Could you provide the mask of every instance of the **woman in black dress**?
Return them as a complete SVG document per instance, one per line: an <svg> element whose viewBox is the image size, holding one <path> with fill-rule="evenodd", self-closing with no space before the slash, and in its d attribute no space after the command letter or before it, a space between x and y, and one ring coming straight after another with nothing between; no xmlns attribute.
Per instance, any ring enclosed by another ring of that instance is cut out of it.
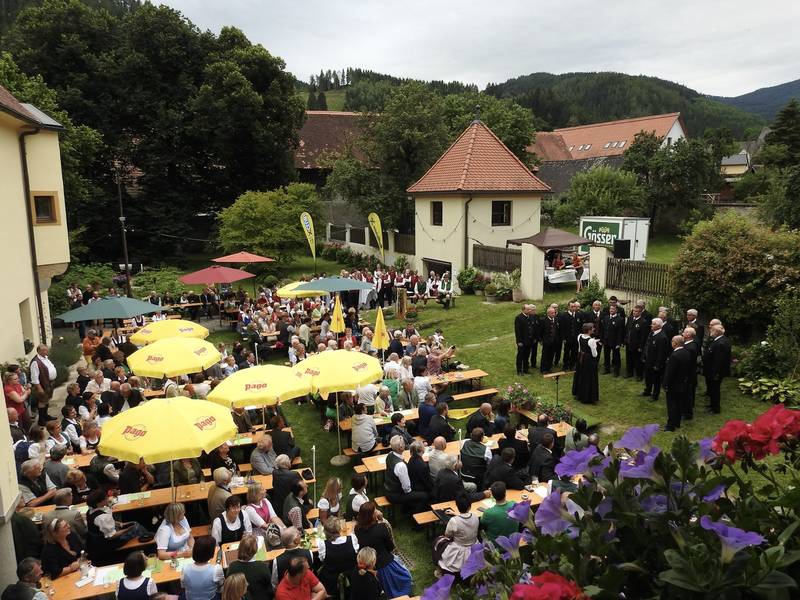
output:
<svg viewBox="0 0 800 600"><path fill-rule="evenodd" d="M53 519L46 528L44 534L45 543L41 554L41 565L44 572L52 579L77 571L80 567L79 560L84 547L77 535L71 531L70 523L62 519Z"/></svg>
<svg viewBox="0 0 800 600"><path fill-rule="evenodd" d="M578 354L576 371L574 376L572 392L579 402L587 404L596 404L599 400L598 363L600 341L594 337L594 325L590 323L585 323L582 328L582 332L578 337Z"/></svg>

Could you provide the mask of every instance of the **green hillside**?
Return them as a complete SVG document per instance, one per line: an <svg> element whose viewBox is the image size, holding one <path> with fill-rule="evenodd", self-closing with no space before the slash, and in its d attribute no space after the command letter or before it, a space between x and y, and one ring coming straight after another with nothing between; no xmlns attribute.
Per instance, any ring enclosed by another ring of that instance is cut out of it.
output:
<svg viewBox="0 0 800 600"><path fill-rule="evenodd" d="M691 136L700 136L707 128L727 127L739 138L746 129L764 124L762 117L719 102L683 85L653 77L628 75L610 72L594 73L570 73L558 75L547 73L536 73L511 79L503 83L487 85L486 92L501 98L513 98L520 104L532 110L542 128L555 128L671 112L681 112Z"/></svg>
<svg viewBox="0 0 800 600"><path fill-rule="evenodd" d="M778 112L782 108L793 98L800 98L800 79L775 86L762 88L736 97L711 97L712 99L761 116L771 121Z"/></svg>
<svg viewBox="0 0 800 600"><path fill-rule="evenodd" d="M324 92L327 104L327 109L331 111L340 111L345 110L345 102L346 88L338 88L340 89L330 90ZM301 96L304 102L308 105L308 91L302 91Z"/></svg>

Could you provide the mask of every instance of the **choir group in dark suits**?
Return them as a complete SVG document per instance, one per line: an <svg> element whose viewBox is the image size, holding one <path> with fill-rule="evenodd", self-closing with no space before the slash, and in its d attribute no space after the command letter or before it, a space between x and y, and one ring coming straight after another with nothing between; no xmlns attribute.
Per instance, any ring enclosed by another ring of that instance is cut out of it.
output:
<svg viewBox="0 0 800 600"><path fill-rule="evenodd" d="M573 395L583 403L596 403L599 399L598 368L602 354L603 373L616 377L635 378L645 384L642 395L652 402L660 401L662 387L665 392L667 404L667 431L675 431L683 421L693 419L699 372L704 376L709 400L708 412L720 413L720 390L722 379L730 376L731 346L721 323L715 319L705 327L698 322L696 309L688 310L683 324L671 318L667 307L660 307L655 317L647 313L644 301L636 301L628 317L616 297L611 296L607 307L597 300L584 312L577 301L570 302L566 310L559 313L557 304L550 305L544 316L537 316L535 305L525 304L514 323L517 348L516 371L523 376L536 367L538 346L542 346L539 366L542 374L549 373L560 364L564 371L574 370ZM626 363L623 375L621 355L624 346Z"/></svg>

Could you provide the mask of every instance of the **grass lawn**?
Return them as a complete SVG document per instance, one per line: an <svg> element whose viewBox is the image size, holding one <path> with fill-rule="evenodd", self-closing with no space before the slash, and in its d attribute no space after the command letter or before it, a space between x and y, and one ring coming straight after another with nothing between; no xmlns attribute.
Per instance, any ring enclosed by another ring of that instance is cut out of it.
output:
<svg viewBox="0 0 800 600"><path fill-rule="evenodd" d="M673 264L682 243L682 238L676 234L670 235L657 235L650 238L648 242L647 255L647 262Z"/></svg>
<svg viewBox="0 0 800 600"><path fill-rule="evenodd" d="M338 89L336 90L330 90L323 92L325 93L327 108L330 111L343 111L344 108L346 89ZM304 93L302 95L303 101L307 103L308 93Z"/></svg>

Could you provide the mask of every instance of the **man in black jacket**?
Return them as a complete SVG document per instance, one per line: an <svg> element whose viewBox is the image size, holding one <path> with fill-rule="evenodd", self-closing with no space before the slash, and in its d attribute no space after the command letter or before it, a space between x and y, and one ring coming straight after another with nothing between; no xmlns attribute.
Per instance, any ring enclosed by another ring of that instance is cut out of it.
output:
<svg viewBox="0 0 800 600"><path fill-rule="evenodd" d="M432 444L433 440L439 436L444 437L447 442L453 441L455 434L455 430L450 424L447 417L448 413L448 405L444 402L439 402L436 406L437 414L430 418L427 431L426 440L428 444Z"/></svg>
<svg viewBox="0 0 800 600"><path fill-rule="evenodd" d="M692 354L683 347L684 341L683 336L674 336L671 340L672 353L667 359L664 371L663 384L666 393L667 405L667 418L666 431L674 431L680 427L682 414L686 411L688 399Z"/></svg>
<svg viewBox="0 0 800 600"><path fill-rule="evenodd" d="M642 316L642 310L640 306L635 306L627 320L625 341L626 349L626 378L636 376L637 380L642 381L643 377L643 366L642 353L649 331L649 325Z"/></svg>
<svg viewBox="0 0 800 600"><path fill-rule="evenodd" d="M686 312L686 321L683 329L690 327L695 330L695 338L698 348L702 348L705 334L705 327L699 323L697 319L698 315L698 311L695 309L688 309Z"/></svg>
<svg viewBox="0 0 800 600"><path fill-rule="evenodd" d="M290 493L295 483L302 479L299 473L291 470L291 459L284 454L277 456L275 463L276 467L272 473L273 488L270 492L271 501L273 506L282 506L286 498Z"/></svg>
<svg viewBox="0 0 800 600"><path fill-rule="evenodd" d="M438 473L435 483L433 496L435 503L445 502L454 500L461 494L466 494L469 498L473 502L489 497L490 493L488 490L483 492L467 492L462 479L458 472L460 465L457 456L452 455L448 455L445 459L444 467Z"/></svg>
<svg viewBox="0 0 800 600"><path fill-rule="evenodd" d="M495 427L492 412L492 407L490 403L483 403L479 408L479 410L471 415L468 420L466 426L466 434L468 437L474 428L480 427L486 436L490 436L495 433L494 428Z"/></svg>
<svg viewBox="0 0 800 600"><path fill-rule="evenodd" d="M517 349L516 358L516 371L517 375L522 375L528 373L530 367L529 360L535 343L536 333L536 322L533 316L533 305L526 304L522 307L522 311L516 316L514 323L515 337ZM532 366L535 367L536 353L533 349L533 357Z"/></svg>
<svg viewBox="0 0 800 600"><path fill-rule="evenodd" d="M565 371L572 370L575 366L578 350L578 335L580 334L583 322L583 318L580 312L580 303L576 301L569 303L569 310L559 315L559 324L561 340L563 341L563 360L562 364Z"/></svg>
<svg viewBox="0 0 800 600"><path fill-rule="evenodd" d="M618 299L615 295L609 296L609 305L602 310L603 314L605 315L609 314L611 305L617 307L617 312L622 319L625 320L626 314L625 310L619 303Z"/></svg>
<svg viewBox="0 0 800 600"><path fill-rule="evenodd" d="M514 470L513 465L515 458L515 451L511 448L505 448L498 454L493 457L486 471L484 482L484 487L488 488L493 482L501 481L505 483L508 489L521 490L531 482L530 476L522 474Z"/></svg>
<svg viewBox="0 0 800 600"><path fill-rule="evenodd" d="M721 325L715 325L710 328L709 334L711 341L703 361L707 388L709 395L709 412L716 414L721 412L720 401L721 382L724 378L730 376L731 350L730 342L725 336L725 328Z"/></svg>
<svg viewBox="0 0 800 600"><path fill-rule="evenodd" d="M289 456L290 460L295 458L301 454L301 448L295 445L295 441L291 432L283 430L286 426L284 419L281 415L276 414L270 420L271 429L269 432L273 441L273 448L277 454L285 454Z"/></svg>
<svg viewBox="0 0 800 600"><path fill-rule="evenodd" d="M625 340L625 327L624 318L619 315L616 306L612 304L609 308L608 314L604 315L602 321L602 325L600 329L601 334L600 338L603 345L604 367L604 373L609 374L613 366L613 376L618 377L620 373L621 362L620 353L620 349Z"/></svg>
<svg viewBox="0 0 800 600"><path fill-rule="evenodd" d="M525 441L516 438L517 431L514 426L508 423L503 431L504 437L499 440L498 446L501 451L507 447L515 450L515 459L514 468L518 470L527 468L530 458L530 453L528 445Z"/></svg>
<svg viewBox="0 0 800 600"><path fill-rule="evenodd" d="M651 330L644 348L645 388L641 396L650 397L650 402L656 402L660 394L662 376L667 357L671 350L669 341L662 330L663 326L663 321L659 318L654 318L651 323Z"/></svg>
<svg viewBox="0 0 800 600"><path fill-rule="evenodd" d="M556 458L553 453L554 443L555 437L548 431L543 434L542 443L537 446L532 453L529 471L532 476L536 478L539 482L544 483L556 478L554 469L557 463Z"/></svg>
<svg viewBox="0 0 800 600"><path fill-rule="evenodd" d="M535 426L529 426L528 431L528 438L531 455L535 451L536 447L540 445L545 435L548 433L553 437L554 441L553 451L557 457L561 455L562 448L559 446L557 432L553 429L548 427L550 422L548 416L544 414L540 414Z"/></svg>
<svg viewBox="0 0 800 600"><path fill-rule="evenodd" d="M685 421L693 419L697 383L698 365L698 358L700 355L700 347L697 342L696 335L696 329L688 325L683 331L684 347L691 355L691 366L687 402L682 417Z"/></svg>
<svg viewBox="0 0 800 600"><path fill-rule="evenodd" d="M551 306L547 308L546 316L539 321L540 335L542 350L540 368L542 374L548 373L552 370L554 362L557 362L556 353L560 346L560 334L559 321L556 312L556 308Z"/></svg>
<svg viewBox="0 0 800 600"><path fill-rule="evenodd" d="M429 495L433 492L433 482L428 464L423 458L425 448L422 442L417 440L412 442L409 447L410 453L410 457L407 466L412 491L423 492Z"/></svg>
<svg viewBox="0 0 800 600"><path fill-rule="evenodd" d="M583 313L582 319L583 323L593 323L595 335L598 339L602 339L603 329L602 331L603 321L603 311L602 302L597 300L592 303L591 309Z"/></svg>

